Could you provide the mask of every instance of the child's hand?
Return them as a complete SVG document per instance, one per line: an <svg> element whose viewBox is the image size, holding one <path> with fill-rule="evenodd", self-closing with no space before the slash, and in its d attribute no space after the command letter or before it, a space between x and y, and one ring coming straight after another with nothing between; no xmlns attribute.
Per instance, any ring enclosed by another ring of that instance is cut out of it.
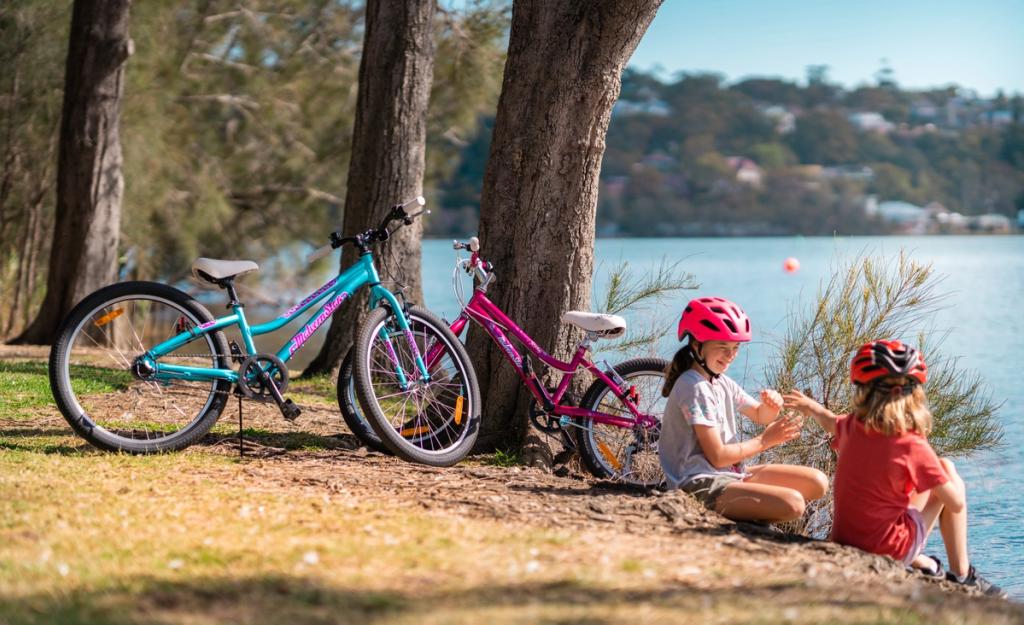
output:
<svg viewBox="0 0 1024 625"><path fill-rule="evenodd" d="M798 417L781 417L769 423L760 437L766 448L774 447L799 437L802 425L802 418Z"/></svg>
<svg viewBox="0 0 1024 625"><path fill-rule="evenodd" d="M795 410L806 416L813 415L815 412L824 411L824 407L813 399L808 397L798 390L792 390L783 397L785 407Z"/></svg>
<svg viewBox="0 0 1024 625"><path fill-rule="evenodd" d="M778 391L771 389L763 389L760 393L761 402L769 408L777 412L781 410L784 404L783 398Z"/></svg>

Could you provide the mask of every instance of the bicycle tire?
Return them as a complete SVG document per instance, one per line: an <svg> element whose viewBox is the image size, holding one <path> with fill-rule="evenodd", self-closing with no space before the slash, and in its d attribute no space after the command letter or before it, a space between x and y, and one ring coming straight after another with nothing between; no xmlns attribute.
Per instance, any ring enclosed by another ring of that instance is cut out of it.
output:
<svg viewBox="0 0 1024 625"><path fill-rule="evenodd" d="M431 369L432 380L425 385L414 381L411 389L402 389L392 366L395 358L413 376L418 375L408 342L398 329L393 312L385 306L373 310L356 332L354 373L356 392L364 414L374 430L387 447L398 456L408 461L439 467L454 465L471 452L479 433L480 415L480 395L475 373L464 347L445 323L423 308L411 306L406 315L411 328L421 329L424 341L441 341L442 356ZM384 330L394 348L390 354L379 334ZM427 354L426 345L417 345L421 355Z"/></svg>
<svg viewBox="0 0 1024 625"><path fill-rule="evenodd" d="M169 286L152 282L125 282L102 288L83 299L63 321L50 352L48 370L51 390L59 410L77 434L99 449L140 454L174 451L188 447L209 431L226 405L231 386L227 381L204 382L179 380L167 381L143 380L132 375L131 362L149 347L180 332L182 328L194 327L215 320L209 311L186 293ZM212 332L192 341L167 356L187 360L196 366L227 369L230 362L227 340L222 332Z"/></svg>
<svg viewBox="0 0 1024 625"><path fill-rule="evenodd" d="M337 398L342 416L349 429L357 439L369 449L390 455L394 455L373 429L368 420L364 417L356 395L353 370L354 366L354 350L350 348L343 359L339 372L337 383Z"/></svg>
<svg viewBox="0 0 1024 625"><path fill-rule="evenodd" d="M633 429L598 423L588 418L576 421L577 448L585 466L595 477L621 480L628 483L645 487L658 486L664 479L657 448L659 430L640 432ZM664 412L664 401L661 392L667 360L653 358L635 358L615 365L614 369L626 382L636 386L640 396L638 407L647 414L656 415L660 419ZM632 415L602 380L597 379L588 387L579 406L592 411L615 415Z"/></svg>

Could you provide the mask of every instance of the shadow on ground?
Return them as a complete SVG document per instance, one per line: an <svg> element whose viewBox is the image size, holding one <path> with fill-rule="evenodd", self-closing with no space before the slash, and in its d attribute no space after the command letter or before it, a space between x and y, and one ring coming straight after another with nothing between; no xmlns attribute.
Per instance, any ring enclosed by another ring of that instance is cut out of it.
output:
<svg viewBox="0 0 1024 625"><path fill-rule="evenodd" d="M649 622L681 622L710 618L714 620L811 623L825 614L843 614L838 623L871 622L885 623L952 622L1015 623L1024 617L1022 606L996 601L979 601L966 604L954 596L931 596L925 601L907 601L880 607L871 596L841 595L793 584L710 590L677 585L646 590L622 590L587 587L573 583L531 583L430 592L367 591L330 585L301 576L271 576L246 578L199 578L184 582L169 582L151 578L132 578L104 591L74 591L5 598L0 605L0 621L14 625L45 623L89 623L97 625L136 625L153 622L239 622L255 625L277 625L283 623L440 623L471 622L606 623L634 621L641 610Z"/></svg>

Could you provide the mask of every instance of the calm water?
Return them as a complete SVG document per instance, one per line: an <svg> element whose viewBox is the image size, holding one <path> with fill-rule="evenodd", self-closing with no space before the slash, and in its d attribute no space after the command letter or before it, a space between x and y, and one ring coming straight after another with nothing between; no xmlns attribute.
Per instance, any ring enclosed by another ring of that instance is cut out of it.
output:
<svg viewBox="0 0 1024 625"><path fill-rule="evenodd" d="M787 315L797 308L812 301L820 281L828 276L835 261L865 253L893 257L904 249L915 261L931 263L944 278L940 290L950 294L949 305L925 323L938 333L949 332L941 347L943 354L958 356L960 368L980 373L996 401L1003 401L999 416L1005 429L1005 445L999 450L956 462L969 488L969 540L972 563L1018 599L1024 599L1024 490L1018 485L1024 466L1024 389L1017 379L1024 349L1024 327L1017 312L1024 307L1024 237L968 237L812 238L672 239L617 239L597 241L598 266L594 290L600 292L609 270L623 260L639 275L658 266L664 258L683 261L682 268L693 274L702 287L695 291L687 291L646 315L670 324L688 299L702 295L719 295L740 302L754 323L755 342L742 351L729 374L751 391L760 388L765 360L771 356L771 341L785 332ZM449 241L434 240L423 243L424 290L427 307L452 320L459 307L452 291L451 274L454 257ZM790 256L798 258L802 267L793 275L782 271L783 260ZM927 551L945 556L937 528ZM662 355L669 358L676 346L673 339L660 346ZM309 345L304 350L309 358L316 351ZM498 279L502 278L501 267L496 268Z"/></svg>

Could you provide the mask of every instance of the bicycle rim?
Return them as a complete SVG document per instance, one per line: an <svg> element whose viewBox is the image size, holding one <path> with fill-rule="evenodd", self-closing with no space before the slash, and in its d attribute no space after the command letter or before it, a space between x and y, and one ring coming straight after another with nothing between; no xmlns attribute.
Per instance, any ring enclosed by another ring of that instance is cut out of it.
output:
<svg viewBox="0 0 1024 625"><path fill-rule="evenodd" d="M367 357L372 391L379 409L391 430L397 433L404 443L425 454L439 456L460 448L475 425L471 416L477 413L469 388L466 368L453 355L453 350L445 348L430 368L430 380L425 383L420 381L414 354L408 338L394 323L394 316L387 316L373 330L373 339ZM409 319L412 339L420 356L425 356L436 345L447 345L447 340L414 314L410 314ZM397 371L396 364L400 366L407 383L404 389Z"/></svg>
<svg viewBox="0 0 1024 625"><path fill-rule="evenodd" d="M84 315L63 346L63 366L58 373L68 407L90 432L90 440L107 446L135 451L167 443L167 449L177 448L169 443L201 422L217 398L218 383L181 380L139 380L131 372L133 361L150 347L202 323L195 314L180 304L157 295L126 295L106 301ZM218 357L214 341L210 335L206 335L163 357L161 361L177 365L216 368Z"/></svg>
<svg viewBox="0 0 1024 625"><path fill-rule="evenodd" d="M659 427L651 429L627 428L591 421L584 434L595 459L614 478L642 486L655 486L665 480L658 452ZM658 417L659 421L664 412L665 399L660 395L664 377L662 371L653 371L624 372L625 387L635 386L638 396L637 406L642 413ZM632 418L633 414L606 385L590 409L599 412L611 415Z"/></svg>

